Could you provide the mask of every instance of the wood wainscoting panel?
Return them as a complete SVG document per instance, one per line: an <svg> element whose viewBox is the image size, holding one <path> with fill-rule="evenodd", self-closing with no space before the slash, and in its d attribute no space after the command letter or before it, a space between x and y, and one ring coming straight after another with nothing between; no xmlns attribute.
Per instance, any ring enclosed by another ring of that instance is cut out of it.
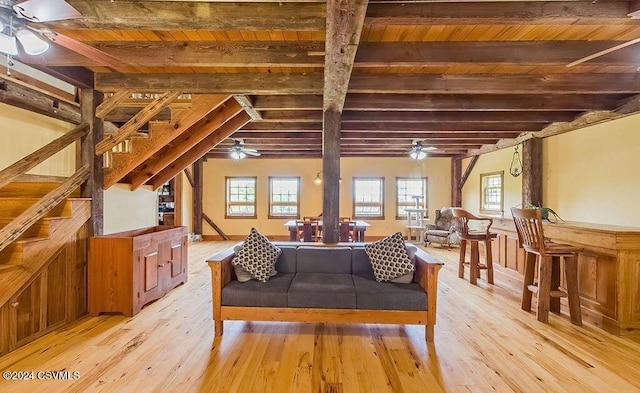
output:
<svg viewBox="0 0 640 393"><path fill-rule="evenodd" d="M68 271L69 267L68 258L68 247L64 247L61 251L48 266L46 277L46 326L50 327L62 322L63 324L66 319L66 291L68 284Z"/></svg>

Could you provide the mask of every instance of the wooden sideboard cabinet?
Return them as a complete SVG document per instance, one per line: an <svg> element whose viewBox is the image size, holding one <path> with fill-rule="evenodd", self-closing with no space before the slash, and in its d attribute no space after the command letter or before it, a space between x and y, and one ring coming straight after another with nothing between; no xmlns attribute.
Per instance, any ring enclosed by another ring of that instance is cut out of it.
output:
<svg viewBox="0 0 640 393"><path fill-rule="evenodd" d="M134 316L147 304L162 297L170 290L187 281L187 227L158 226L90 238L89 249L88 282L89 312L93 317L103 313L121 313L126 316Z"/></svg>

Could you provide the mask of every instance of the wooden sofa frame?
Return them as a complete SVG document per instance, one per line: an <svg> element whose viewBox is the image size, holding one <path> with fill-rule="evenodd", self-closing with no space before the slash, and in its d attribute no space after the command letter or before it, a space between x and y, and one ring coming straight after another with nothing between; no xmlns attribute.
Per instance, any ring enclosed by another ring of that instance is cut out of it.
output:
<svg viewBox="0 0 640 393"><path fill-rule="evenodd" d="M425 325L425 333L426 341L430 342L434 341L434 326L436 322L437 288L437 280L439 271L443 264L419 248L416 253L416 270L413 279L427 292L427 310L421 311L387 310L352 309L300 308L256 307L226 306L221 304L222 288L236 277L231 262L235 254L232 247L215 255L207 261L212 273L212 300L214 327L214 333L216 338L223 334L223 320L243 320L317 323L371 323L394 324L418 324Z"/></svg>

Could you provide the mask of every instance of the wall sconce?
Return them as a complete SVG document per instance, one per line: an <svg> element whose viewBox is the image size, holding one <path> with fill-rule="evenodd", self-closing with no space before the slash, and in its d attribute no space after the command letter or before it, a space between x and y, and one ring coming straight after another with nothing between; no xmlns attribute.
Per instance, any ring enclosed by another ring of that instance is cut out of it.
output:
<svg viewBox="0 0 640 393"><path fill-rule="evenodd" d="M314 183L317 185L321 185L323 181L322 176L323 171L319 171L317 174L315 180L314 178ZM339 183L342 184L342 177L339 178Z"/></svg>
<svg viewBox="0 0 640 393"><path fill-rule="evenodd" d="M523 168L522 162L520 158L520 153L519 155L518 148L520 146L516 146L515 149L512 160L510 168L510 174L514 177L518 177L522 174Z"/></svg>

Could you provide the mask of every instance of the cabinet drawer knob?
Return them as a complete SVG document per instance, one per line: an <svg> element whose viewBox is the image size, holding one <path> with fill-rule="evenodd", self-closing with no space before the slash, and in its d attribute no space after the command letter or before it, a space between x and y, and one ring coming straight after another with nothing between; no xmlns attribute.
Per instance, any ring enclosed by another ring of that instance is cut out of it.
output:
<svg viewBox="0 0 640 393"><path fill-rule="evenodd" d="M19 306L20 303L16 301L16 302L11 303L10 305L15 308Z"/></svg>
<svg viewBox="0 0 640 393"><path fill-rule="evenodd" d="M164 267L164 263L160 263L159 262L158 267Z"/></svg>

